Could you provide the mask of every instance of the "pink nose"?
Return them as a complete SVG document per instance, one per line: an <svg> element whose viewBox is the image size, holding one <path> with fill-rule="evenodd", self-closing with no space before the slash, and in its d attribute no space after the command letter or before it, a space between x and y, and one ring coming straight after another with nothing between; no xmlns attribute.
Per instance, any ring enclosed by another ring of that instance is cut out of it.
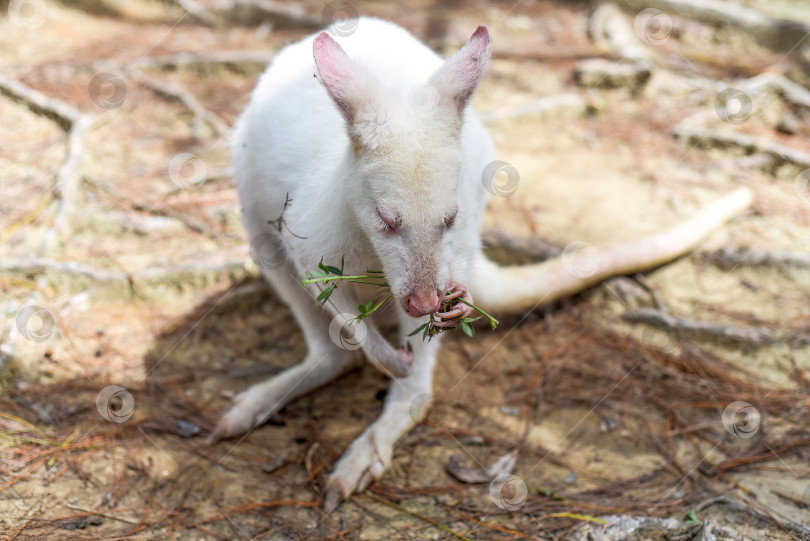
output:
<svg viewBox="0 0 810 541"><path fill-rule="evenodd" d="M438 290L433 289L429 290L417 291L407 297L404 302L406 311L412 316L419 317L437 312L440 308L441 304L440 293Z"/></svg>

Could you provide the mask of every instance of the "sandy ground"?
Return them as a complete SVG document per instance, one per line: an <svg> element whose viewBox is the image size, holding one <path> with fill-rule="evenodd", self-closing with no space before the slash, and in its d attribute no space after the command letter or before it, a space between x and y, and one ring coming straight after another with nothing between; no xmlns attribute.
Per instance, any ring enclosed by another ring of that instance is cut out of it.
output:
<svg viewBox="0 0 810 541"><path fill-rule="evenodd" d="M642 44L654 69L643 82L581 84L576 74L585 59L621 60L617 52L595 46L587 33L589 10L578 4L542 2L394 6L384 3L354 4L359 12L395 19L447 55L480 23L488 23L495 37L495 57L474 104L479 111L498 113L546 96L574 93L577 105L489 122L500 156L520 173L514 196L493 198L485 225L513 235L596 246L634 239L677 222L726 192L745 185L756 194L752 209L712 235L698 252L636 279L618 279L545 309L502 315L499 330L447 337L428 420L401 441L384 478L327 517L320 510L323 485L335 459L379 412L388 382L369 365L300 400L245 437L206 447L201 442L235 393L303 359L306 346L288 310L260 280L246 250L230 168L227 127L234 123L267 59L280 47L312 31L298 23L204 25L173 3L96 1L73 5L29 2L21 16L14 1L0 24L0 73L94 117L79 164L77 210L69 215L70 232L52 236L61 203L54 186L66 153L66 132L60 125L8 96L0 96L0 223L2 227L0 406L0 539L806 539L810 501L810 273L806 264L754 264L751 256L726 266L712 261L720 248L804 257L810 237L809 166L708 140L675 138L671 129L688 116L703 112L713 129L764 137L806 154L810 149L810 105L795 104L778 92L750 93L752 108L733 124L716 115L717 93L767 71L807 85L807 47L776 52L730 30L715 30L671 15L672 27L656 45ZM637 307L653 307L657 297L671 315L767 334L767 345L629 323L623 316ZM463 484L447 470L452 461L481 470L512 451L518 459L509 483ZM198 123L187 106L155 91L154 82L188 90L215 119ZM747 2L775 16L806 18L789 3ZM307 1L299 11L320 18L325 6ZM222 63L210 59L231 50L241 58ZM175 62L182 53L198 54L207 61ZM724 423L728 407L744 416Z"/></svg>

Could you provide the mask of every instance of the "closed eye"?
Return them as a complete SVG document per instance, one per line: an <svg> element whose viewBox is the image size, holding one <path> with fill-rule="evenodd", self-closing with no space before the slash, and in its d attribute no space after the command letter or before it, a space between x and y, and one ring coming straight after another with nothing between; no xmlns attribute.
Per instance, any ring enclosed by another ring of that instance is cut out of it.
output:
<svg viewBox="0 0 810 541"><path fill-rule="evenodd" d="M376 227L380 232L387 233L392 233L396 232L397 226L397 222L385 216L377 208L376 213Z"/></svg>

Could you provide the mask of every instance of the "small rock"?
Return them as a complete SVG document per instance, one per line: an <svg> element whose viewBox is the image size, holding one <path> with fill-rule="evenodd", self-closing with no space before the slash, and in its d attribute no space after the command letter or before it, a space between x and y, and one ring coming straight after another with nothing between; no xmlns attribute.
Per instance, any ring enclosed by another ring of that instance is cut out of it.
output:
<svg viewBox="0 0 810 541"><path fill-rule="evenodd" d="M520 409L518 407L504 406L500 406L499 409L500 412L505 415L513 416L517 417L520 413Z"/></svg>
<svg viewBox="0 0 810 541"><path fill-rule="evenodd" d="M445 495L440 495L435 498L437 503L444 505L448 507L456 507L459 503L458 499L451 496Z"/></svg>
<svg viewBox="0 0 810 541"><path fill-rule="evenodd" d="M177 434L182 437L187 438L195 437L200 434L201 430L199 426L190 422L181 419L176 421Z"/></svg>
<svg viewBox="0 0 810 541"><path fill-rule="evenodd" d="M571 472L569 472L566 476L564 480L565 483L571 485L575 484L577 480L577 477L575 473Z"/></svg>
<svg viewBox="0 0 810 541"><path fill-rule="evenodd" d="M617 423L615 419L609 418L601 418L599 425L599 433L606 433L615 430L617 427Z"/></svg>

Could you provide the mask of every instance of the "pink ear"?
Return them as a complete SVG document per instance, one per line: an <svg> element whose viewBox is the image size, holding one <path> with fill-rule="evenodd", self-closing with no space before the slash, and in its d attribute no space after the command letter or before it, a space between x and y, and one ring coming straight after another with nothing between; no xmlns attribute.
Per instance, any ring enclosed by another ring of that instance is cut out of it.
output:
<svg viewBox="0 0 810 541"><path fill-rule="evenodd" d="M481 25L475 31L466 45L459 50L455 55L445 62L431 78L430 83L436 87L440 93L453 100L459 114L463 112L483 77L491 52L492 44L490 32L485 25Z"/></svg>
<svg viewBox="0 0 810 541"><path fill-rule="evenodd" d="M355 102L355 95L362 81L364 75L356 64L349 58L341 47L329 34L323 32L315 38L313 45L313 53L320 80L327 90L343 116L349 123L353 122L356 113Z"/></svg>

